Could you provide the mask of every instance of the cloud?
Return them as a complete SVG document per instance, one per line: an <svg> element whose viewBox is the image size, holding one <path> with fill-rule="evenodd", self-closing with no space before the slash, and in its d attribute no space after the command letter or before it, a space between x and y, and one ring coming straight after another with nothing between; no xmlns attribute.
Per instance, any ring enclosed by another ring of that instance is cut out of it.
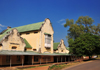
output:
<svg viewBox="0 0 100 70"><path fill-rule="evenodd" d="M65 21L65 19L62 19L57 22L59 23L63 21Z"/></svg>
<svg viewBox="0 0 100 70"><path fill-rule="evenodd" d="M0 30L2 30L2 27L7 27L1 24L0 25Z"/></svg>
<svg viewBox="0 0 100 70"><path fill-rule="evenodd" d="M0 27L6 27L4 25L0 24Z"/></svg>
<svg viewBox="0 0 100 70"><path fill-rule="evenodd" d="M58 20L60 21L64 21L66 19L60 19L62 20Z"/></svg>
<svg viewBox="0 0 100 70"><path fill-rule="evenodd" d="M65 22L60 25L62 25L66 24L66 22Z"/></svg>

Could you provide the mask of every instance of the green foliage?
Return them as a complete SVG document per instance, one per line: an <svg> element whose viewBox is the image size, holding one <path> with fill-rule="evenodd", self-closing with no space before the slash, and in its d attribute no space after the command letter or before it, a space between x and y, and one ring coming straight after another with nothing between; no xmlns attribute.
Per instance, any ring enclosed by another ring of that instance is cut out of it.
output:
<svg viewBox="0 0 100 70"><path fill-rule="evenodd" d="M72 46L70 48L70 53L76 54L76 55L80 56L85 55L90 56L94 54L100 54L100 37L99 36L88 33L84 34L79 36L81 37L77 37L73 43L71 44Z"/></svg>
<svg viewBox="0 0 100 70"><path fill-rule="evenodd" d="M69 31L68 36L69 34L70 38L74 38L78 37L82 34L86 33L90 33L97 30L97 29L100 29L100 25L97 26L99 27L95 29L93 25L92 27L92 24L94 21L91 17L87 16L80 16L76 22L74 24L74 20L72 18L71 20L67 19L66 20L66 25L65 23L64 27L68 27L69 26L70 27L68 31ZM99 31L97 31L97 32L98 32Z"/></svg>
<svg viewBox="0 0 100 70"><path fill-rule="evenodd" d="M91 33L95 34L96 35L100 36L100 24L96 25L98 26L93 25L92 27L91 25Z"/></svg>
<svg viewBox="0 0 100 70"><path fill-rule="evenodd" d="M82 34L87 33L92 33L90 32L94 31L94 27L92 31L92 28L91 30L92 24L94 21L91 17L87 16L80 16L76 22L74 24L74 20L72 18L71 20L67 19L66 20L66 24L64 24L64 27L69 27L68 34L69 38L76 39L78 37Z"/></svg>
<svg viewBox="0 0 100 70"><path fill-rule="evenodd" d="M72 20L66 19L66 24L64 24L64 27L69 27L68 34L69 35L65 37L68 38L69 47L71 47L69 49L70 53L75 54L79 56L86 55L91 56L93 54L100 54L100 43L99 45L100 41L100 37L99 39L100 35L100 24L96 25L98 26L93 25L94 20L90 17L88 16L80 16L75 23L73 19L70 19Z"/></svg>
<svg viewBox="0 0 100 70"><path fill-rule="evenodd" d="M69 47L73 45L72 44L74 41L72 38L68 40L69 46Z"/></svg>
<svg viewBox="0 0 100 70"><path fill-rule="evenodd" d="M75 22L73 21L75 20L71 19L72 20L66 19L66 24L63 26L66 27L71 25Z"/></svg>
<svg viewBox="0 0 100 70"><path fill-rule="evenodd" d="M66 64L60 64L56 65L52 65L49 69L50 70L60 70L65 67L66 67Z"/></svg>
<svg viewBox="0 0 100 70"><path fill-rule="evenodd" d="M100 24L99 24L96 26L92 24L94 21L91 17L87 16L80 16L75 23L73 19L70 19L72 20L66 19L66 24L64 24L64 27L69 27L68 34L69 35L65 37L68 38L69 48L71 46L70 39L73 39L74 40L81 35L87 33L89 33L100 36Z"/></svg>

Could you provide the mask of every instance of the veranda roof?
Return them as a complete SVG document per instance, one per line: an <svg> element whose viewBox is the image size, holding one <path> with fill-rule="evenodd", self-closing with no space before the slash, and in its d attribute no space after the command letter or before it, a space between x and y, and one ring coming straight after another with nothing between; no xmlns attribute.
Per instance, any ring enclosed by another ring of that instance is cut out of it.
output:
<svg viewBox="0 0 100 70"><path fill-rule="evenodd" d="M0 50L0 55L42 55L46 56L44 55L49 56L70 56L72 54L62 53L39 53L31 51L24 51L26 52L20 51L12 51L2 50L1 52Z"/></svg>

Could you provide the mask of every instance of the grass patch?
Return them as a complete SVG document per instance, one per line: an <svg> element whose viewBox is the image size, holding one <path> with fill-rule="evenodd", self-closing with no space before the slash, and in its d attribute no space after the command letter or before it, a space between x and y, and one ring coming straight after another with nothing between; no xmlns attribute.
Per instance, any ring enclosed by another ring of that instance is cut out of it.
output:
<svg viewBox="0 0 100 70"><path fill-rule="evenodd" d="M64 68L66 68L70 66L78 64L83 62L84 61L80 62L72 62L67 64L63 64L53 65L48 69L50 70L60 70Z"/></svg>
<svg viewBox="0 0 100 70"><path fill-rule="evenodd" d="M95 59L100 59L100 55L97 55L99 56Z"/></svg>
<svg viewBox="0 0 100 70"><path fill-rule="evenodd" d="M54 65L49 68L49 70L60 70L65 67L66 67L66 64L57 64L59 65Z"/></svg>
<svg viewBox="0 0 100 70"><path fill-rule="evenodd" d="M98 55L98 58L100 58L100 55Z"/></svg>

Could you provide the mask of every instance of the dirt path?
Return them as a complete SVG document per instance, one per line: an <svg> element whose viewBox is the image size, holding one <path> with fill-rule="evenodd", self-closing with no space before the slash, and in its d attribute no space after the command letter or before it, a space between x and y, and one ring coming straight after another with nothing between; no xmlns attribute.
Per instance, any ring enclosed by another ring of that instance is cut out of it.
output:
<svg viewBox="0 0 100 70"><path fill-rule="evenodd" d="M84 63L70 67L63 69L61 70L100 70L100 60L95 60L93 61Z"/></svg>

